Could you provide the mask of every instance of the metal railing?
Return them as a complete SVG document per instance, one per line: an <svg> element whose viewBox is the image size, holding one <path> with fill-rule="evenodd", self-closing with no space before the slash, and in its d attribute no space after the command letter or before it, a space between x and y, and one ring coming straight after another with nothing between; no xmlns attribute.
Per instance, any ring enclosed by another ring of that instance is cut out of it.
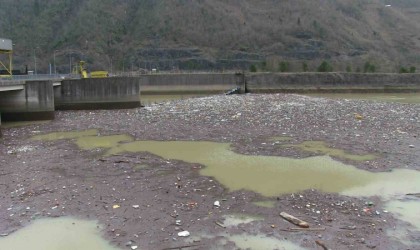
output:
<svg viewBox="0 0 420 250"><path fill-rule="evenodd" d="M75 78L75 75L63 74L56 74L58 75L50 74L39 74L35 75L14 75L10 78L13 80L54 80L71 79Z"/></svg>

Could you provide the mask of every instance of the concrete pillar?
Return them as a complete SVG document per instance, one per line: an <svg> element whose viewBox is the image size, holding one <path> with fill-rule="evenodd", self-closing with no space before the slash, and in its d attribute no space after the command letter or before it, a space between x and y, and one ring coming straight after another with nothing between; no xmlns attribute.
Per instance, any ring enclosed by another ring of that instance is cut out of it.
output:
<svg viewBox="0 0 420 250"><path fill-rule="evenodd" d="M59 110L74 110L107 109L113 109L136 108L141 106L140 101L140 83L138 78L133 78L125 77L121 78L92 78L76 80L66 80L62 81L61 86L54 87L54 94L56 109Z"/></svg>
<svg viewBox="0 0 420 250"><path fill-rule="evenodd" d="M0 92L0 111L2 114L3 121L16 121L39 120L49 120L54 118L54 106L53 83L50 81L27 81L24 85L24 89L11 91Z"/></svg>

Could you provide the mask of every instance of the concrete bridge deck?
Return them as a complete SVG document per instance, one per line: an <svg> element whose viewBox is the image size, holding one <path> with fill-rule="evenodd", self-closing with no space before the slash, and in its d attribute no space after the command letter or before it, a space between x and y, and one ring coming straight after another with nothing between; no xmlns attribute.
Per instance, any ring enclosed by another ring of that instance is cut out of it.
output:
<svg viewBox="0 0 420 250"><path fill-rule="evenodd" d="M23 81L17 81L9 80L11 81L4 80L0 80L0 92L11 91L17 90L21 90L25 88L24 87L25 82Z"/></svg>

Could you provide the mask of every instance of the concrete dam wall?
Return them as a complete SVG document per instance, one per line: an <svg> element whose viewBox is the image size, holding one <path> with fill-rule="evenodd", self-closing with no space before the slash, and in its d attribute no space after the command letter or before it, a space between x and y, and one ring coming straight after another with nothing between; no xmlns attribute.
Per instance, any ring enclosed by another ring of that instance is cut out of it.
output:
<svg viewBox="0 0 420 250"><path fill-rule="evenodd" d="M224 93L235 88L240 87L243 92L245 90L244 79L244 74L235 74L231 73L227 74L212 74L178 74L156 75L145 75L139 77L140 81L141 91L142 94L177 94L200 93L212 93L217 94Z"/></svg>
<svg viewBox="0 0 420 250"><path fill-rule="evenodd" d="M54 87L55 108L58 110L93 109L114 109L133 108L140 107L140 87L138 78L133 78L126 77L122 78L95 78L76 80L66 80L62 81L61 85Z"/></svg>
<svg viewBox="0 0 420 250"><path fill-rule="evenodd" d="M321 93L334 93L369 92L373 93L396 92L420 92L420 74L371 74L349 73L259 73L246 75L246 90L250 93L312 93L316 92Z"/></svg>

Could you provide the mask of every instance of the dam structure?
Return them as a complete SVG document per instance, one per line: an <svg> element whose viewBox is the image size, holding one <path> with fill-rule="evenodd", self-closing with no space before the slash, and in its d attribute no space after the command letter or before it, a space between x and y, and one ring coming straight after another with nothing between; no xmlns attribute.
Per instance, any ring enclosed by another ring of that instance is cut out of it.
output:
<svg viewBox="0 0 420 250"><path fill-rule="evenodd" d="M9 80L0 80L0 120L14 121L54 119L54 110L120 109L141 107L140 93L144 95L183 94L195 93L208 94L222 94L232 90L238 90L237 93L389 93L420 92L420 74L395 74L377 73L373 74L351 73L218 73L197 73L195 74L156 74L142 75L135 77L118 77L74 79L27 80L23 81Z"/></svg>
<svg viewBox="0 0 420 250"><path fill-rule="evenodd" d="M138 79L134 78L97 78L99 79L57 80L30 80L22 81L6 80L0 81L0 128L1 126L1 120L6 121L50 120L54 118L54 110L111 109L133 108L141 106L140 97L140 83Z"/></svg>

